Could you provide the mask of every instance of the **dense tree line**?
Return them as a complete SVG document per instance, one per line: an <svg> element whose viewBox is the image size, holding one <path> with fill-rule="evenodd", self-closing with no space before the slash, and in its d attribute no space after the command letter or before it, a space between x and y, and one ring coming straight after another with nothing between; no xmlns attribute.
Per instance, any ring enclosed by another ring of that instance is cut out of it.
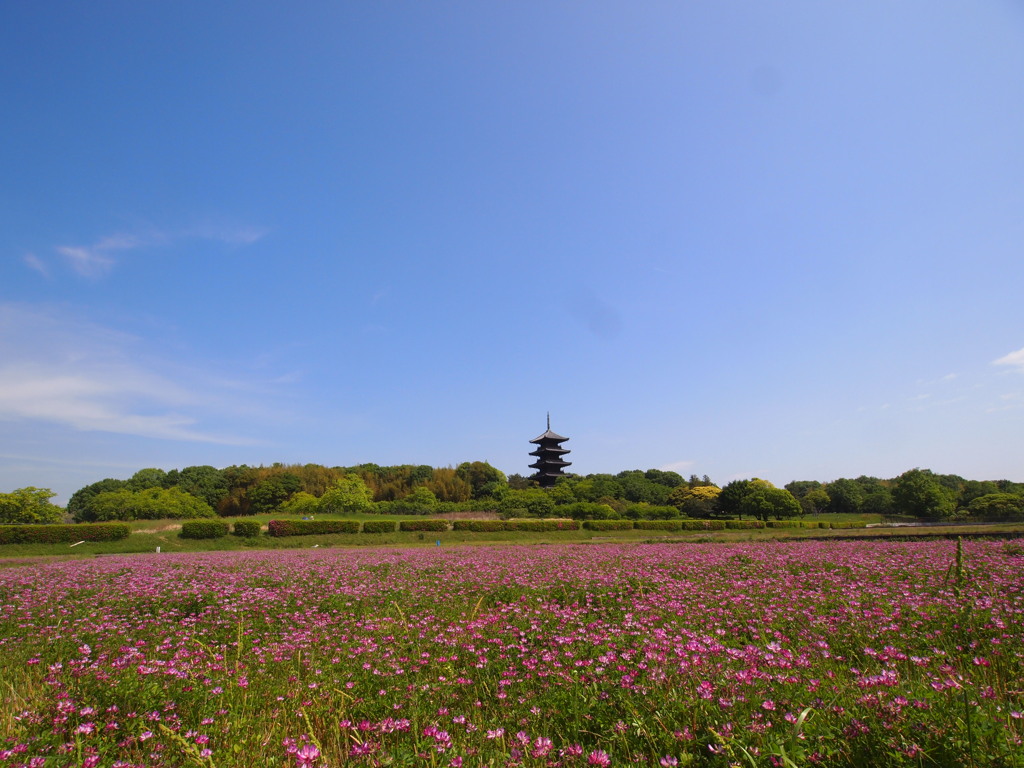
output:
<svg viewBox="0 0 1024 768"><path fill-rule="evenodd" d="M731 481L720 488L706 476L684 478L676 472L657 470L629 470L614 474L566 475L551 489L540 489L532 479L518 475L507 476L486 462L476 461L443 468L422 465L327 467L318 464L225 467L193 466L178 470L142 469L126 480L104 479L76 491L69 500L66 513L75 522L277 514L305 516L359 512L427 514L467 510L496 511L515 516L543 517L663 519L672 517L777 519L819 513L869 514L929 521L960 520L1024 520L1024 483L971 480L915 468L891 480L871 477L841 478L830 482L794 481L780 489L758 478ZM27 488L0 495L0 523L60 522L63 511L48 501L54 495L46 489Z"/></svg>

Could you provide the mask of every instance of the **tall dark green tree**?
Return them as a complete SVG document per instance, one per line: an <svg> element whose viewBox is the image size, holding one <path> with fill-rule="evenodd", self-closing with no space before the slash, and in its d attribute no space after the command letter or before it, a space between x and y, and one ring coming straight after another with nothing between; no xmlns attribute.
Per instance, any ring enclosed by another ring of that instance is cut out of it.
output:
<svg viewBox="0 0 1024 768"><path fill-rule="evenodd" d="M212 508L216 508L221 500L227 495L229 490L227 480L221 471L209 465L188 466L180 470L175 469L168 472L164 482L164 488L178 487L185 492L202 499Z"/></svg>
<svg viewBox="0 0 1024 768"><path fill-rule="evenodd" d="M939 520L951 516L956 508L957 493L951 488L943 484L939 480L930 470L915 468L904 473L897 479L892 492L894 507L894 511L898 514L911 516L929 520Z"/></svg>
<svg viewBox="0 0 1024 768"><path fill-rule="evenodd" d="M826 485L825 490L830 499L828 511L832 513L851 514L859 514L864 500L864 490L855 480L840 478Z"/></svg>
<svg viewBox="0 0 1024 768"><path fill-rule="evenodd" d="M496 486L507 485L507 479L501 471L486 462L481 461L463 462L456 467L456 474L471 485L473 498L480 498L487 495L491 495Z"/></svg>
<svg viewBox="0 0 1024 768"><path fill-rule="evenodd" d="M126 487L126 481L112 478L106 478L81 488L70 497L66 509L75 522L94 522L95 518L89 510L90 502L94 497L101 493L120 490Z"/></svg>
<svg viewBox="0 0 1024 768"><path fill-rule="evenodd" d="M250 514L267 514L272 512L292 495L301 489L301 481L295 474L286 473L270 477L260 482L249 490Z"/></svg>

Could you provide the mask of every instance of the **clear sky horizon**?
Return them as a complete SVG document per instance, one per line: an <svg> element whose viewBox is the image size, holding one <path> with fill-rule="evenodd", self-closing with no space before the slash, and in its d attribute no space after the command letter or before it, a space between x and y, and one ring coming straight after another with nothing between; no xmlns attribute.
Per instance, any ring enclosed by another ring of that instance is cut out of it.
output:
<svg viewBox="0 0 1024 768"><path fill-rule="evenodd" d="M544 430L547 411L579 474L660 468L727 481L756 475L773 481L897 475L916 466L972 478L1024 480L1024 5L1003 1L625 3L185 2L4 3L0 19L0 492L31 485L53 488L62 503L77 487L147 467L284 463L449 465L484 459L507 473L529 474L529 440Z"/></svg>

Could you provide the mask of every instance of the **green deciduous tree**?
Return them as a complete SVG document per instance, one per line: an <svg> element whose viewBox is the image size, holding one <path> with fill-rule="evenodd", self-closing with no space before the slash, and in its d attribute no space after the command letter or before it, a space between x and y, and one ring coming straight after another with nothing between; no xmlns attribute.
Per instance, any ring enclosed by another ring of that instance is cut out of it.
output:
<svg viewBox="0 0 1024 768"><path fill-rule="evenodd" d="M145 468L138 471L127 481L126 486L129 490L138 491L156 487L164 487L167 474L164 470L157 468Z"/></svg>
<svg viewBox="0 0 1024 768"><path fill-rule="evenodd" d="M957 492L946 485L941 484L935 475L929 470L916 468L900 475L896 482L892 492L895 513L903 515L907 515L925 519L938 520L952 515L955 509Z"/></svg>
<svg viewBox="0 0 1024 768"><path fill-rule="evenodd" d="M67 505L67 511L75 522L93 522L96 518L91 516L90 505L91 500L100 493L115 491L125 488L127 482L119 479L107 478L86 486L75 492L70 498Z"/></svg>
<svg viewBox="0 0 1024 768"><path fill-rule="evenodd" d="M827 484L824 488L830 499L828 513L855 514L860 513L864 498L864 491L861 485L854 480L845 478L841 478Z"/></svg>
<svg viewBox="0 0 1024 768"><path fill-rule="evenodd" d="M556 508L554 501L547 491L537 488L530 488L521 490L511 489L499 503L499 510L506 515L535 517L540 518L552 516Z"/></svg>
<svg viewBox="0 0 1024 768"><path fill-rule="evenodd" d="M820 482L811 480L804 480L802 481L793 481L787 484L783 487L787 490L796 498L800 500L808 493L813 490L818 490L824 488Z"/></svg>
<svg viewBox="0 0 1024 768"><path fill-rule="evenodd" d="M348 474L337 480L332 487L328 489L320 499L319 512L323 514L346 514L362 512L367 510L373 505L373 498L370 490L362 478L355 474Z"/></svg>
<svg viewBox="0 0 1024 768"><path fill-rule="evenodd" d="M741 507L743 499L750 489L751 481L743 479L731 481L722 487L721 491L717 498L717 506L720 513L726 516L738 516L742 514Z"/></svg>
<svg viewBox="0 0 1024 768"><path fill-rule="evenodd" d="M88 508L90 519L103 522L112 521L127 521L145 519L189 519L215 516L213 509L202 500L187 493L176 487L166 489L160 488L149 488L139 491L132 491L126 488L100 493L91 499Z"/></svg>
<svg viewBox="0 0 1024 768"><path fill-rule="evenodd" d="M209 465L188 466L180 470L172 470L167 473L164 483L164 487L170 487L177 486L182 490L204 500L207 504L216 509L219 503L227 496L229 489L224 473Z"/></svg>
<svg viewBox="0 0 1024 768"><path fill-rule="evenodd" d="M507 484L507 479L501 471L486 462L476 461L460 463L456 469L457 475L471 485L473 499L489 495L485 489L494 491L494 484L503 486Z"/></svg>
<svg viewBox="0 0 1024 768"><path fill-rule="evenodd" d="M684 515L694 518L709 518L713 517L718 508L718 498L723 490L713 485L702 485L691 487L687 485L681 485L671 491L667 502L674 506Z"/></svg>
<svg viewBox="0 0 1024 768"><path fill-rule="evenodd" d="M250 514L267 514L273 512L293 494L301 490L301 481L296 475L289 473L270 476L248 490L249 510Z"/></svg>
<svg viewBox="0 0 1024 768"><path fill-rule="evenodd" d="M285 515L310 516L318 512L320 507L320 499L310 494L300 490L279 506L280 513Z"/></svg>
<svg viewBox="0 0 1024 768"><path fill-rule="evenodd" d="M794 517L801 513L801 505L789 491L771 486L752 484L740 503L741 513L765 521L772 517L779 519Z"/></svg>
<svg viewBox="0 0 1024 768"><path fill-rule="evenodd" d="M976 498L971 501L967 508L968 513L974 518L991 521L1007 521L1024 519L1024 496L1004 493L991 493Z"/></svg>
<svg viewBox="0 0 1024 768"><path fill-rule="evenodd" d="M48 501L55 495L50 489L27 487L7 493L0 493L0 524L6 525L27 524L49 524L62 522L63 509L52 504Z"/></svg>
<svg viewBox="0 0 1024 768"><path fill-rule="evenodd" d="M803 514L821 514L828 508L831 500L828 494L821 486L809 490L798 500Z"/></svg>

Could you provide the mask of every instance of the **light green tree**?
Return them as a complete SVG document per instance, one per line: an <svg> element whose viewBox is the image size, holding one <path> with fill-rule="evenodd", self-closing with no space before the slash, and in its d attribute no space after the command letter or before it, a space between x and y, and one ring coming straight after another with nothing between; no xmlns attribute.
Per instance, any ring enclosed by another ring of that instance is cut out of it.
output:
<svg viewBox="0 0 1024 768"><path fill-rule="evenodd" d="M371 492L365 483L358 475L348 474L341 478L321 496L318 511L322 514L339 514L363 512L369 509L373 504Z"/></svg>
<svg viewBox="0 0 1024 768"><path fill-rule="evenodd" d="M300 491L293 495L279 506L279 510L282 514L289 515L307 516L312 515L319 511L320 503L320 499L306 492Z"/></svg>
<svg viewBox="0 0 1024 768"><path fill-rule="evenodd" d="M187 519L215 517L214 510L204 501L175 487L167 489L152 487L139 491L132 491L125 488L118 490L99 493L88 502L89 519L99 521L126 521L146 519Z"/></svg>
<svg viewBox="0 0 1024 768"><path fill-rule="evenodd" d="M696 518L710 518L717 509L717 500L723 490L713 485L703 485L691 487L687 485L680 485L672 490L668 498L668 503L678 508L680 512L689 517Z"/></svg>
<svg viewBox="0 0 1024 768"><path fill-rule="evenodd" d="M823 488L819 487L808 491L798 500L803 514L822 514L828 507L831 500L827 492Z"/></svg>
<svg viewBox="0 0 1024 768"><path fill-rule="evenodd" d="M17 489L10 493L0 493L0 524L45 524L60 523L62 516L63 510L48 501L56 494L49 489L30 487Z"/></svg>

